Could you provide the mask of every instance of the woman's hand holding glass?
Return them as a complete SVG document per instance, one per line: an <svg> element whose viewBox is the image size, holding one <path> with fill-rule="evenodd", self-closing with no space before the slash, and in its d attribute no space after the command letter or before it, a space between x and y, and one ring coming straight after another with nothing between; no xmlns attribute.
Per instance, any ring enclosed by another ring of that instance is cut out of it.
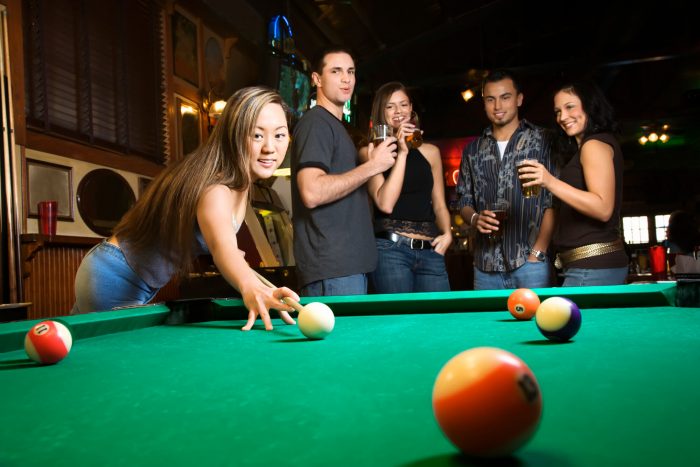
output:
<svg viewBox="0 0 700 467"><path fill-rule="evenodd" d="M547 189L550 184L552 179L554 178L548 170L539 162L535 160L528 160L526 164L523 164L517 167L518 176L524 188L535 186L541 186Z"/></svg>
<svg viewBox="0 0 700 467"><path fill-rule="evenodd" d="M415 129L415 126L407 120L399 125L395 130L395 135L397 139L398 151L399 155L407 155L409 148L409 144L407 141L407 136L412 134Z"/></svg>

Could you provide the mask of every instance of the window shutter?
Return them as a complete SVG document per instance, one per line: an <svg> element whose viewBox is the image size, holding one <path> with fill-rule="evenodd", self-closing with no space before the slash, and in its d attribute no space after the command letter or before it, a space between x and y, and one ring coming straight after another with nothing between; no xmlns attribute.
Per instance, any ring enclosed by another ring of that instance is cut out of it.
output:
<svg viewBox="0 0 700 467"><path fill-rule="evenodd" d="M149 0L29 0L24 2L26 70L26 113L28 126L36 130L61 135L131 155L138 155L158 163L165 161L161 116L163 93L161 75L161 9L157 3Z"/></svg>

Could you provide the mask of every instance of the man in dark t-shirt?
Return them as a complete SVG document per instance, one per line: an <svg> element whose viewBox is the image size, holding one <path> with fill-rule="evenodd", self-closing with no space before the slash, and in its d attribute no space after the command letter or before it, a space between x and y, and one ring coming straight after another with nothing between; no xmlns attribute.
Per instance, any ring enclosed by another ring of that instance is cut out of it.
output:
<svg viewBox="0 0 700 467"><path fill-rule="evenodd" d="M309 296L365 294L367 290L366 274L374 270L377 257L368 199L364 184L371 177L392 167L396 156L396 139L391 137L375 148L371 147L369 161L358 165L357 151L342 123L343 107L353 94L355 82L355 68L352 55L341 47L324 50L314 69L312 79L317 89L317 106L307 112L294 128L291 166L294 239L294 252L302 295Z"/></svg>

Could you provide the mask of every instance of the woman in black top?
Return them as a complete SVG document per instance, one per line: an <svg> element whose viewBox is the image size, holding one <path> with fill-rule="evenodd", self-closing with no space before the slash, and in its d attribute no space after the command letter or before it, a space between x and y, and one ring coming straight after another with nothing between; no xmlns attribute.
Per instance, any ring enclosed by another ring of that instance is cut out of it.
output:
<svg viewBox="0 0 700 467"><path fill-rule="evenodd" d="M410 123L412 104L405 87L399 82L390 82L379 88L374 99L371 117L373 124L389 124L398 140L398 153L395 165L389 170L370 179L367 186L375 206L375 231L378 254L378 265L371 277L375 292L380 293L446 291L450 289L444 258L445 253L452 241L449 212L446 203L441 159L439 150L435 145L423 143L418 147L407 142L406 137L414 134L415 126ZM368 152L366 147L360 149L360 160L367 160Z"/></svg>
<svg viewBox="0 0 700 467"><path fill-rule="evenodd" d="M542 185L561 201L557 214L557 225L552 242L557 252L557 266L564 269L564 286L609 285L625 283L628 270L628 260L619 231L622 190L623 160L619 144L613 134L616 129L612 108L598 87L589 82L584 81L568 84L559 88L554 97L554 110L557 123L560 129L556 152L561 168L558 180L539 163L521 168L519 172L520 179L532 179L523 186Z"/></svg>

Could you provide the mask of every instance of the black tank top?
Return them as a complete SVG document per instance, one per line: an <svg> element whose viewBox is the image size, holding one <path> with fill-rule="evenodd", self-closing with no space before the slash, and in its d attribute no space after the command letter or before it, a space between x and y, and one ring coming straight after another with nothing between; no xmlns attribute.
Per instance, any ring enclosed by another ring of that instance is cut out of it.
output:
<svg viewBox="0 0 700 467"><path fill-rule="evenodd" d="M435 218L432 203L433 178L430 164L420 151L416 149L410 149L407 158L403 184L399 198L391 214L387 215L375 209L377 219L387 218L401 221L434 222ZM391 171L386 171L383 176L388 177Z"/></svg>
<svg viewBox="0 0 700 467"><path fill-rule="evenodd" d="M589 140L598 140L611 146L613 150L613 162L615 174L615 200L613 212L609 220L605 222L596 220L581 213L565 203L560 203L556 227L553 239L554 246L557 251L561 252L589 244L615 241L621 237L619 229L622 200L623 174L623 157L621 148L615 137L607 132L588 136L583 143ZM628 259L624 250L583 259L566 265L569 267L594 269L621 267L628 265ZM571 160L561 169L559 178L566 183L580 190L587 190L579 150Z"/></svg>

